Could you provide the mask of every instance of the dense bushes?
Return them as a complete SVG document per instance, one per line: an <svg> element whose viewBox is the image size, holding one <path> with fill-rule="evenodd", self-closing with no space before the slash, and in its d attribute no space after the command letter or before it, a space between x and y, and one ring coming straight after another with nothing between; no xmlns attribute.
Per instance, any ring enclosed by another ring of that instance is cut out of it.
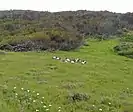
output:
<svg viewBox="0 0 133 112"><path fill-rule="evenodd" d="M28 34L40 31L42 31L43 28L61 28L68 31L75 31L81 34L90 35L104 35L108 36L112 35L121 34L123 28L126 29L133 29L133 22L131 18L133 18L133 14L131 13L122 14L118 13L114 13L106 11L94 11L96 12L83 10L75 11L66 11L53 13L47 12L32 11L22 10L11 10L9 11L0 11L0 30L5 32L1 32L0 31L0 35L6 35L8 31L8 35Z"/></svg>
<svg viewBox="0 0 133 112"><path fill-rule="evenodd" d="M122 43L121 43L118 45L114 47L115 52L119 53L118 54L118 55L127 56L125 57L133 58L133 43L129 42L124 42Z"/></svg>
<svg viewBox="0 0 133 112"><path fill-rule="evenodd" d="M121 40L123 42L133 42L133 34L131 33L132 34L127 34L122 37Z"/></svg>
<svg viewBox="0 0 133 112"><path fill-rule="evenodd" d="M131 31L126 31L123 36L123 37L120 38L120 44L114 47L115 52L117 52L119 56L120 55L125 56L131 58L133 58L133 32Z"/></svg>
<svg viewBox="0 0 133 112"><path fill-rule="evenodd" d="M75 35L75 34L71 32L67 32L63 30L59 29L46 29L40 32L32 33L31 35L21 36L17 36L7 37L0 42L0 49L5 50L22 51L40 50L69 50L77 48L83 44L83 37Z"/></svg>
<svg viewBox="0 0 133 112"><path fill-rule="evenodd" d="M108 12L109 11L88 11L84 10L72 11L67 11L51 13L52 12L44 12L25 10L11 10L9 11L0 11L0 49L11 49L17 51L28 50L47 50L45 49L54 50L58 49L61 50L69 50L77 48L82 45L83 45L83 37L94 37L100 39L98 40L108 39L112 38L115 35L122 35L126 32L133 29L133 20L132 22L133 15L132 13L128 13L124 14ZM20 45L22 49L20 50Z"/></svg>

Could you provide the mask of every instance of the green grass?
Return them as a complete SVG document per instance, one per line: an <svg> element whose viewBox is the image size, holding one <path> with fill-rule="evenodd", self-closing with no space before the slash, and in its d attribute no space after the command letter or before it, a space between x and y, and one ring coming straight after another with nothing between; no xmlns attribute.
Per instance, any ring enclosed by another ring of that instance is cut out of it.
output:
<svg viewBox="0 0 133 112"><path fill-rule="evenodd" d="M89 41L89 46L82 47L78 50L69 52L59 51L55 53L43 52L31 52L19 53L9 52L5 55L0 55L0 88L2 92L2 87L7 86L10 91L15 85L20 93L21 89L20 88L28 89L33 91L34 90L40 93L40 96L45 96L45 102L52 105L51 112L56 112L55 108L62 107L61 112L99 112L101 108L103 112L133 112L133 98L132 94L133 86L132 82L133 80L133 60L122 56L119 56L113 52L113 47L120 43L116 40L109 40L105 41L100 41L102 42L94 41ZM0 92L0 112L20 112L16 104L11 104L4 100L4 95ZM88 62L86 65L65 63L60 62L51 58L54 55L64 57L71 57L84 59ZM88 100L83 100L75 102L68 98L66 98L72 94L77 94L75 93L88 94L89 98ZM111 106L107 104L111 101ZM57 69L50 69L55 67ZM31 112L30 110L26 112ZM95 105L95 107L92 106Z"/></svg>

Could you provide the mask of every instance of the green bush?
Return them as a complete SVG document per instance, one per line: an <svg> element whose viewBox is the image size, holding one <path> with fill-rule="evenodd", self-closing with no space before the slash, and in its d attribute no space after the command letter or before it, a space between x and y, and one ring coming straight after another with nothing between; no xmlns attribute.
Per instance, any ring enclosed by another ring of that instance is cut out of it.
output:
<svg viewBox="0 0 133 112"><path fill-rule="evenodd" d="M115 53L116 51L118 55L127 56L125 57L133 58L133 43L129 42L123 42L125 43L120 43L120 44L114 47Z"/></svg>
<svg viewBox="0 0 133 112"><path fill-rule="evenodd" d="M74 33L65 31L61 29L58 29L52 28L50 29L44 29L44 30L39 32L35 32L29 35L23 36L25 35L21 35L9 36L1 40L0 45L0 49L4 49L9 50L9 47L7 47L7 45L10 46L10 48L15 48L11 50L18 51L19 48L19 51L36 50L68 50L75 49L79 47L83 44L83 38L80 36L78 36Z"/></svg>
<svg viewBox="0 0 133 112"><path fill-rule="evenodd" d="M128 42L133 42L133 35L132 34L129 34L125 35L122 39L121 37L121 41Z"/></svg>

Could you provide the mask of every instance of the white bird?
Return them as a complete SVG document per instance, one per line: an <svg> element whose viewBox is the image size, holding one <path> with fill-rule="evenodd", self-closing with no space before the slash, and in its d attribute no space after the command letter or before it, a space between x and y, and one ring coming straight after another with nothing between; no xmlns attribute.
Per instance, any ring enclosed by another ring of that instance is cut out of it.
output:
<svg viewBox="0 0 133 112"><path fill-rule="evenodd" d="M58 57L55 59L59 60L61 58Z"/></svg>
<svg viewBox="0 0 133 112"><path fill-rule="evenodd" d="M86 61L83 61L80 63L85 64L86 64Z"/></svg>
<svg viewBox="0 0 133 112"><path fill-rule="evenodd" d="M76 62L72 61L70 62L73 64Z"/></svg>
<svg viewBox="0 0 133 112"><path fill-rule="evenodd" d="M80 60L78 58L74 60L77 62Z"/></svg>
<svg viewBox="0 0 133 112"><path fill-rule="evenodd" d="M58 57L54 56L53 55L53 59L56 59Z"/></svg>
<svg viewBox="0 0 133 112"><path fill-rule="evenodd" d="M66 60L69 62L70 62L70 59L67 58Z"/></svg>
<svg viewBox="0 0 133 112"><path fill-rule="evenodd" d="M65 60L66 63L69 61Z"/></svg>

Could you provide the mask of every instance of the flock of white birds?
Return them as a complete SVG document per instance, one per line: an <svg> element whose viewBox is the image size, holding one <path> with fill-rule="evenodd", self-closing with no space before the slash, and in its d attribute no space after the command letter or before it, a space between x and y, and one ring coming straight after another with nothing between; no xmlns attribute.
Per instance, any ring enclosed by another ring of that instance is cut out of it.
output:
<svg viewBox="0 0 133 112"><path fill-rule="evenodd" d="M79 63L83 64L83 65L87 63L85 60L82 60L78 58L74 59L67 58L63 59L61 57L53 56L52 59L59 60L63 62L68 63L74 64L75 63Z"/></svg>

